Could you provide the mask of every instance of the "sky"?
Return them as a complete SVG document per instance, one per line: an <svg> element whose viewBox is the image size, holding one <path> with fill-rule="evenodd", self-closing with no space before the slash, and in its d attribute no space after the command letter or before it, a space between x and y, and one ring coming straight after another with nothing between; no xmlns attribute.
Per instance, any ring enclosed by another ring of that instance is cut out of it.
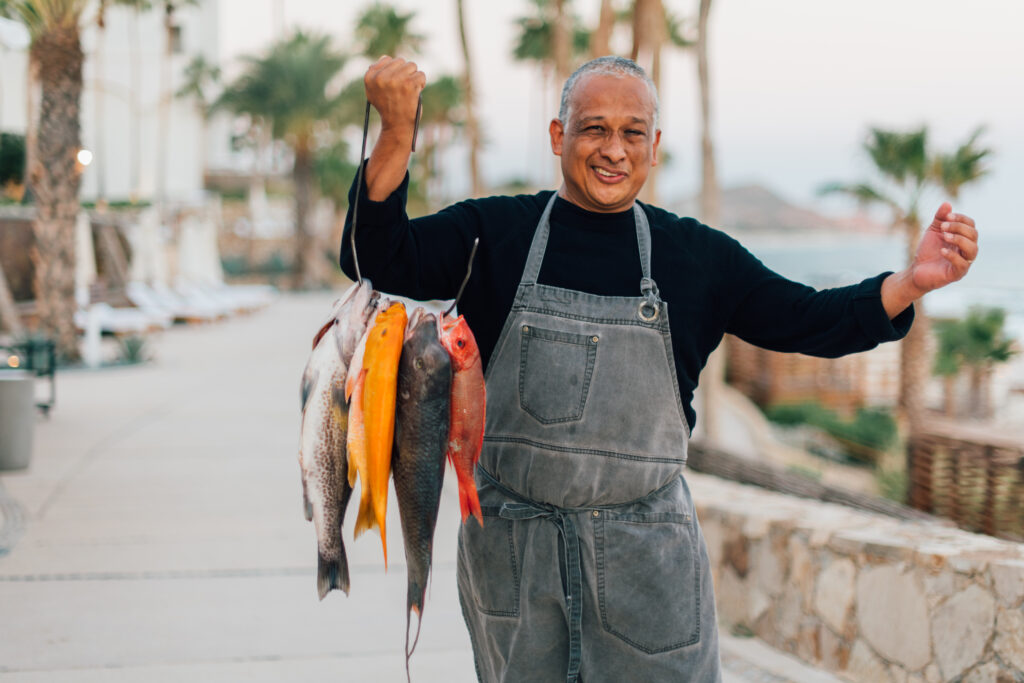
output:
<svg viewBox="0 0 1024 683"><path fill-rule="evenodd" d="M1018 34L1024 23L1024 3L1013 0L861 0L855 3L811 0L718 0L711 10L710 43L712 122L720 182L725 186L760 182L794 201L837 214L852 208L845 200L817 198L816 189L827 181L859 181L873 178L862 144L871 125L902 130L926 124L936 149L951 151L981 124L987 127L980 141L994 149L989 174L954 202L955 209L975 217L981 230L1020 234L1024 223L1017 208L1024 174L1024 44ZM512 61L516 17L531 13L529 1L465 0L486 149L482 162L491 185L522 177L544 187L554 182L547 127L557 105L553 89L544 90L538 69ZM237 55L262 51L281 31L280 25L330 32L341 46L350 45L356 15L369 3L310 0L221 0L221 57L229 73ZM698 191L700 166L696 64L692 53L672 49L667 55L661 86L662 150L669 152L658 182L662 203L668 205ZM462 69L453 0L394 0L393 5L415 13L414 30L428 37L422 54L414 58L430 79ZM468 192L463 149L454 145L445 159L444 192L455 200ZM666 8L682 18L695 16L697 0L665 0ZM594 26L599 0L575 0L573 7ZM352 58L346 68L346 78L360 77L368 62ZM628 51L629 34L624 28L612 46L619 52ZM943 198L937 194L924 197L923 212L935 209Z"/></svg>

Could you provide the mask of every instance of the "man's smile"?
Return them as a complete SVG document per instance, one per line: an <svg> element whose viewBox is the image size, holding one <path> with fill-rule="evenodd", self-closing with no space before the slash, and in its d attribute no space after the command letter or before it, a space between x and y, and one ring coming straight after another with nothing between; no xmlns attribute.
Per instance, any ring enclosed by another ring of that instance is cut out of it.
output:
<svg viewBox="0 0 1024 683"><path fill-rule="evenodd" d="M627 174L623 171L608 169L598 166L592 166L598 178L603 182L615 183L625 179Z"/></svg>

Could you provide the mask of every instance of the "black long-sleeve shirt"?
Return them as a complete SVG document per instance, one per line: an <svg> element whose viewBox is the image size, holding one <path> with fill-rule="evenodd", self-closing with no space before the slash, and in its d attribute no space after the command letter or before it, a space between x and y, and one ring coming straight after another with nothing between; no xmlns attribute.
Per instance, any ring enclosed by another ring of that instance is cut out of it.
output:
<svg viewBox="0 0 1024 683"><path fill-rule="evenodd" d="M817 291L771 271L734 239L691 218L681 218L656 207L643 204L651 229L651 274L669 308L670 330L682 401L691 430L697 417L691 405L700 370L726 331L762 348L831 358L874 348L878 343L903 338L913 321L913 306L890 321L881 303L880 287L887 272L850 286ZM431 215L410 220L405 210L409 176L384 202L372 202L364 189L359 201L357 244L361 271L380 290L420 300L453 299L463 278L474 237L481 239L471 277L458 307L473 331L486 367L512 304L537 224L552 191L516 196L498 196L460 202ZM617 213L591 213L559 197L552 208L550 237L539 278L539 283L606 296L640 296L641 267L632 209ZM356 277L350 248L351 204L356 195L353 184L341 253L341 268L350 277Z"/></svg>

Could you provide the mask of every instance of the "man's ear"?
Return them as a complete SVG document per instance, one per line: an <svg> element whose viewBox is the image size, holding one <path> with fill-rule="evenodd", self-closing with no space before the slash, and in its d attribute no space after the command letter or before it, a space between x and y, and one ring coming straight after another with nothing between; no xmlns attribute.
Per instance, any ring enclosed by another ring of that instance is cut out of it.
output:
<svg viewBox="0 0 1024 683"><path fill-rule="evenodd" d="M652 162L651 166L657 166L659 162L658 157L658 149L660 141L661 131L659 129L655 131L653 143Z"/></svg>
<svg viewBox="0 0 1024 683"><path fill-rule="evenodd" d="M549 132L552 151L556 156L561 156L564 134L564 127L561 121L553 118L549 125Z"/></svg>

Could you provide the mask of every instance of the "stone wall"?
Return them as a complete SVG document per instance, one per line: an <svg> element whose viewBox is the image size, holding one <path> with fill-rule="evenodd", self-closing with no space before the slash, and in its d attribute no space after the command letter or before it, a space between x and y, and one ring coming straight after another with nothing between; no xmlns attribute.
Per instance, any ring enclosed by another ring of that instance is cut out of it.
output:
<svg viewBox="0 0 1024 683"><path fill-rule="evenodd" d="M855 682L1024 682L1024 544L1003 541L928 522L904 522L827 503L800 499L692 472L687 475L709 551L721 624L736 631L750 630L769 644Z"/></svg>

